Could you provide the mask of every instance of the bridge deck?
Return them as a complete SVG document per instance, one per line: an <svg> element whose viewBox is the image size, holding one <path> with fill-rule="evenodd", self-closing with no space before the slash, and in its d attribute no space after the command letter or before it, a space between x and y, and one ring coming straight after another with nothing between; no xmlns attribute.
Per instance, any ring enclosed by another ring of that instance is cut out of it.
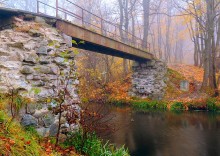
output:
<svg viewBox="0 0 220 156"><path fill-rule="evenodd" d="M4 8L0 7L0 16L7 18L6 16L16 15L31 14L35 16L40 16L45 18L49 18L56 19L56 26L59 30L67 35L72 37L74 40L79 41L86 41L84 42L86 43L77 45L78 48L92 51L100 53L119 57L138 61L150 60L154 58L152 54L142 49L137 48L133 46L126 44L103 35L88 29L85 27L80 26L63 19L50 16L42 14L34 13L21 10ZM77 46L75 45L73 44L73 46Z"/></svg>

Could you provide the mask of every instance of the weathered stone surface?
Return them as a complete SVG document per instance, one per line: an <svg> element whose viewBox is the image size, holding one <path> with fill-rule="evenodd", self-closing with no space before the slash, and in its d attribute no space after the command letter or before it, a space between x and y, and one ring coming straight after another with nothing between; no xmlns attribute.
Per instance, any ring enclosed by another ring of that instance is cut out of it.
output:
<svg viewBox="0 0 220 156"><path fill-rule="evenodd" d="M33 28L28 32L17 31L20 29L11 29L0 31L0 92L8 92L7 83L9 79L11 84L22 96L26 96L34 101L44 101L53 97L56 95L55 88L62 85L61 83L66 77L60 73L66 74L70 71L69 62L75 59L73 54L69 56L70 60L59 57L59 52L66 51L71 52L61 34L54 28L46 24L41 24L41 27L36 29L35 31L36 23L32 21L27 22L19 19L20 21L16 23L16 28L21 28L27 25ZM32 125L36 127L39 134L43 136L56 135L57 131L58 116L54 115L51 109L56 109L53 107L49 107L49 104L41 103L34 103L32 104L28 104L27 115L25 109L19 113L22 117L22 125L27 126ZM74 75L71 77L67 88L72 97L69 103L75 104L80 102L76 87L79 82ZM67 111L62 113L61 124L61 133L63 133L71 130L71 126L67 122L65 115ZM76 105L71 106L79 113L81 108ZM45 22L40 19L35 20L39 22ZM52 40L55 44L49 44Z"/></svg>
<svg viewBox="0 0 220 156"><path fill-rule="evenodd" d="M158 100L161 100L163 97L165 92L166 84L165 84L167 68L165 64L162 62L157 60L153 60L145 63L134 63L133 69L132 82L132 88L130 92L130 95L144 98L150 98Z"/></svg>
<svg viewBox="0 0 220 156"><path fill-rule="evenodd" d="M39 59L40 64L50 64L51 62L51 61L50 57L42 56L40 56Z"/></svg>
<svg viewBox="0 0 220 156"><path fill-rule="evenodd" d="M21 72L21 73L26 75L27 74L32 74L34 72L32 68L29 66L23 66L20 72Z"/></svg>
<svg viewBox="0 0 220 156"><path fill-rule="evenodd" d="M24 60L24 62L29 62L27 63L36 64L38 62L38 58L39 59L37 54L33 53L29 54Z"/></svg>
<svg viewBox="0 0 220 156"><path fill-rule="evenodd" d="M43 108L39 110L35 110L35 113L33 115L34 117L40 119L38 118L43 118L44 116L45 115L49 113L49 110L47 108Z"/></svg>
<svg viewBox="0 0 220 156"><path fill-rule="evenodd" d="M39 65L34 68L36 72L38 72L44 74L53 74L53 72L50 67L41 65Z"/></svg>
<svg viewBox="0 0 220 156"><path fill-rule="evenodd" d="M56 135L58 131L58 125L59 124L55 123L50 126L49 135L49 136L53 137L51 136L56 136Z"/></svg>
<svg viewBox="0 0 220 156"><path fill-rule="evenodd" d="M49 126L53 124L55 120L54 116L50 114L51 115L47 115L47 116L43 118L43 120L45 127L51 127Z"/></svg>
<svg viewBox="0 0 220 156"><path fill-rule="evenodd" d="M47 51L47 47L45 46L40 46L38 50L37 49L37 54L42 55L47 55L48 54Z"/></svg>
<svg viewBox="0 0 220 156"><path fill-rule="evenodd" d="M49 135L50 128L46 128L42 127L40 128L38 128L36 129L39 135L44 137L48 137Z"/></svg>
<svg viewBox="0 0 220 156"><path fill-rule="evenodd" d="M24 45L22 42L17 42L13 43L9 43L8 46L11 47L22 49L23 49Z"/></svg>
<svg viewBox="0 0 220 156"><path fill-rule="evenodd" d="M29 33L30 36L34 37L38 37L42 36L42 33L34 29L30 29L28 33Z"/></svg>
<svg viewBox="0 0 220 156"><path fill-rule="evenodd" d="M45 86L45 82L44 82L40 80L38 81L34 81L32 82L33 86L40 87Z"/></svg>
<svg viewBox="0 0 220 156"><path fill-rule="evenodd" d="M189 91L189 82L185 80L186 81L181 81L180 86L180 90L183 91Z"/></svg>
<svg viewBox="0 0 220 156"><path fill-rule="evenodd" d="M54 60L55 63L62 66L66 66L70 63L66 62L66 60L64 58L60 57L56 57Z"/></svg>
<svg viewBox="0 0 220 156"><path fill-rule="evenodd" d="M24 126L32 126L37 127L37 119L31 115L27 114L26 114L22 117L21 121L21 125Z"/></svg>
<svg viewBox="0 0 220 156"><path fill-rule="evenodd" d="M37 23L45 23L45 19L41 17L37 16L36 15L35 20Z"/></svg>
<svg viewBox="0 0 220 156"><path fill-rule="evenodd" d="M31 21L34 20L35 16L31 14L25 14L23 17L23 19L27 21Z"/></svg>

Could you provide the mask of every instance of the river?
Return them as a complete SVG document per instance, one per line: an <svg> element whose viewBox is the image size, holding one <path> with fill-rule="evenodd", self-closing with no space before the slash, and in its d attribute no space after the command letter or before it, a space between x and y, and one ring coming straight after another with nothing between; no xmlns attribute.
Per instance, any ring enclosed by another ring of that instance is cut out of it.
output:
<svg viewBox="0 0 220 156"><path fill-rule="evenodd" d="M108 109L115 118L110 122L113 123L118 130L103 138L108 140L118 146L124 145L128 148L131 155L134 156L220 156L220 114L208 112L143 112L133 111L127 108L116 108L112 107Z"/></svg>

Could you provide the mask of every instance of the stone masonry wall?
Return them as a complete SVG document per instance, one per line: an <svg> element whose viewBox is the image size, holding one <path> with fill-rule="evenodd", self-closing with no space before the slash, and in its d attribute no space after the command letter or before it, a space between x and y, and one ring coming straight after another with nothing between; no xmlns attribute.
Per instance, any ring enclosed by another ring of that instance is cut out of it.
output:
<svg viewBox="0 0 220 156"><path fill-rule="evenodd" d="M70 71L70 64L75 56L71 50L70 45L68 45L61 33L57 31L54 27L46 23L46 20L39 17L30 17L27 22L24 17L13 17L11 23L14 27L0 31L0 93L4 93L9 90L10 86L17 90L20 95L27 97L36 101L40 101L54 96L57 85L62 79L65 79L65 75ZM28 114L21 110L21 121L22 125L27 126L31 125L36 127L39 133L44 136L52 135L51 136L56 135L58 120L58 115L54 114L49 108L54 106L53 102L39 102L36 104L28 104ZM72 97L71 102L73 107L80 112L80 109L78 105L79 99L77 92L77 87L79 83L78 79L74 76L70 80L67 88ZM70 127L64 117L62 117L62 127L64 131L71 128ZM66 52L70 53L67 58L62 57L62 52ZM76 74L76 67L73 74ZM72 125L73 128L78 125ZM64 75L61 78L60 75Z"/></svg>
<svg viewBox="0 0 220 156"><path fill-rule="evenodd" d="M165 83L167 70L166 64L158 60L151 60L153 61L148 61L145 63L140 63L136 62L134 63L132 69L133 67L132 84L132 88L131 93L130 91L131 96L145 98L150 98L158 100L161 100L163 97L165 93L166 85Z"/></svg>

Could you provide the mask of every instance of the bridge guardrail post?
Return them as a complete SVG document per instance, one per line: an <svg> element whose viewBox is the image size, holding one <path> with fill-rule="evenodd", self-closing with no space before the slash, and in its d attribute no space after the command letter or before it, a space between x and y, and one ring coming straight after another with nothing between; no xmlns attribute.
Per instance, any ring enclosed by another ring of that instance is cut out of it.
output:
<svg viewBox="0 0 220 156"><path fill-rule="evenodd" d="M84 26L84 10L82 8L82 26Z"/></svg>
<svg viewBox="0 0 220 156"><path fill-rule="evenodd" d="M58 19L58 0L56 0L56 16Z"/></svg>
<svg viewBox="0 0 220 156"><path fill-rule="evenodd" d="M39 1L37 0L37 12L39 15Z"/></svg>

